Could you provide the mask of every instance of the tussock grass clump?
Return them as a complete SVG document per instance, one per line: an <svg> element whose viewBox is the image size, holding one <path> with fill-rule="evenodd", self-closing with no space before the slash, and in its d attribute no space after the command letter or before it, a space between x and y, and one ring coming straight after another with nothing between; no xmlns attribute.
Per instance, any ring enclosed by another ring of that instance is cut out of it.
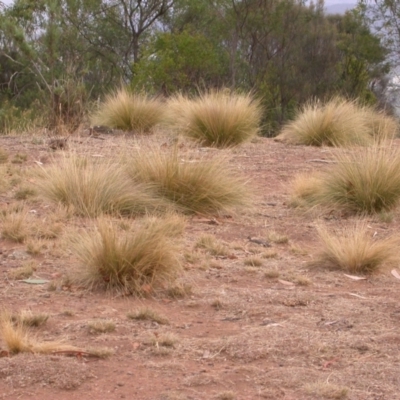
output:
<svg viewBox="0 0 400 400"><path fill-rule="evenodd" d="M16 314L11 316L11 320L15 323L17 324L21 324L26 327L39 327L43 325L48 321L49 315L44 313L32 313L32 311L28 310L23 310Z"/></svg>
<svg viewBox="0 0 400 400"><path fill-rule="evenodd" d="M225 211L230 211L237 207L249 205L250 201L249 189L243 178L233 171L224 158L189 160L182 160L176 151L169 153L164 153L156 149L152 149L137 154L128 162L126 167L129 175L135 183L149 185L157 195L173 204L177 211L188 214L195 213L212 214Z"/></svg>
<svg viewBox="0 0 400 400"><path fill-rule="evenodd" d="M24 212L11 212L7 214L0 217L0 221L2 224L1 232L1 236L6 239L19 243L23 243L29 234L29 230L26 222L27 220L27 214Z"/></svg>
<svg viewBox="0 0 400 400"><path fill-rule="evenodd" d="M325 172L317 199L320 204L332 204L353 213L377 213L390 210L398 204L400 197L400 151L393 147L386 147L372 146L372 147L360 149L356 151L339 153L335 156L337 163L333 168Z"/></svg>
<svg viewBox="0 0 400 400"><path fill-rule="evenodd" d="M18 321L14 322L8 313L3 313L0 318L0 336L8 350L11 354L26 353L34 353L47 354L59 351L79 351L79 349L73 346L65 344L61 341L40 341L35 335L31 333L27 327Z"/></svg>
<svg viewBox="0 0 400 400"><path fill-rule="evenodd" d="M355 214L371 214L384 212L393 209L398 203L400 199L400 150L394 147L382 147L375 145L370 147L358 149L350 152L344 152L338 153L334 156L337 162L327 170L310 177L301 176L294 183L294 193L293 205L305 205L314 206L318 205L331 206Z"/></svg>
<svg viewBox="0 0 400 400"><path fill-rule="evenodd" d="M356 101L351 101L336 97L325 103L317 101L306 104L300 111L297 117L286 125L279 136L280 139L291 143L318 146L333 146L368 145L376 141L392 138L397 134L397 124L395 120L370 107L358 105Z"/></svg>
<svg viewBox="0 0 400 400"><path fill-rule="evenodd" d="M92 121L94 125L103 125L112 128L119 129L125 131L134 131L140 133L147 133L156 125L163 121L165 106L161 101L156 98L152 98L143 93L130 93L126 88L122 88L117 91L108 95L105 100L100 106L98 112L93 116Z"/></svg>
<svg viewBox="0 0 400 400"><path fill-rule="evenodd" d="M36 170L40 179L37 183L37 188L44 197L56 203L73 210L77 215L94 217L104 214L116 214L129 215L140 214L150 211L154 211L165 206L161 200L154 198L146 187L142 184L133 184L120 165L111 161L97 162L71 155L62 159L56 165Z"/></svg>
<svg viewBox="0 0 400 400"><path fill-rule="evenodd" d="M113 321L109 320L95 320L94 321L90 321L87 325L89 333L93 334L110 333L115 331L116 327L115 323Z"/></svg>
<svg viewBox="0 0 400 400"><path fill-rule="evenodd" d="M203 249L213 256L226 256L230 253L229 249L224 243L217 239L214 235L208 234L204 234L199 237L195 247Z"/></svg>
<svg viewBox="0 0 400 400"><path fill-rule="evenodd" d="M81 262L81 266L76 272L75 280L89 287L97 287L120 291L127 294L141 294L149 292L149 287L153 288L173 281L181 270L179 258L179 249L176 238L170 232L172 224L170 218L161 219L148 217L133 230L127 231L119 230L116 224L104 219L98 219L96 230L76 234L71 239L75 253Z"/></svg>
<svg viewBox="0 0 400 400"><path fill-rule="evenodd" d="M315 263L324 266L336 268L353 273L371 273L376 271L385 264L390 264L399 260L398 251L399 238L391 237L380 239L373 239L373 233L369 229L367 223L363 221L358 221L353 225L331 232L324 226L320 225L317 228L322 247Z"/></svg>
<svg viewBox="0 0 400 400"><path fill-rule="evenodd" d="M178 131L191 138L196 140L203 145L217 147L229 147L234 146L251 139L259 133L262 114L261 106L259 101L254 99L250 94L244 94L232 93L228 90L222 90L218 91L210 91L202 94L197 98L193 99L189 99L179 95L171 99L168 104L170 113L169 118Z"/></svg>
<svg viewBox="0 0 400 400"><path fill-rule="evenodd" d="M147 307L143 307L135 311L129 312L128 311L127 316L129 319L145 321L153 321L157 323L162 325L167 324L169 324L169 320L165 317L161 315L156 311L152 309Z"/></svg>

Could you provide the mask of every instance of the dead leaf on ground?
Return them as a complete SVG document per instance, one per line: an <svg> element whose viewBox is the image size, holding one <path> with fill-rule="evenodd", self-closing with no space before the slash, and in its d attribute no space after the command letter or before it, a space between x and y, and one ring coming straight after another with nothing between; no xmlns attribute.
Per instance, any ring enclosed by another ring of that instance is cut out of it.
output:
<svg viewBox="0 0 400 400"><path fill-rule="evenodd" d="M344 276L348 277L350 279L358 281L359 280L365 280L368 278L359 276L344 274Z"/></svg>
<svg viewBox="0 0 400 400"><path fill-rule="evenodd" d="M296 285L292 282L284 280L278 280L279 283L289 286L294 286Z"/></svg>
<svg viewBox="0 0 400 400"><path fill-rule="evenodd" d="M400 280L400 275L396 269L392 269L391 273L395 278Z"/></svg>

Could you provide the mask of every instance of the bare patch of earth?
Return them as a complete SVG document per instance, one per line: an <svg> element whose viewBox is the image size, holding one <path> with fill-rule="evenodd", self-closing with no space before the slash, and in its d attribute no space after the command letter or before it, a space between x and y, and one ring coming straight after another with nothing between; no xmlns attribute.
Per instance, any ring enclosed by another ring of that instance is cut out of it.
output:
<svg viewBox="0 0 400 400"><path fill-rule="evenodd" d="M18 355L0 358L0 399L134 399L138 400L219 399L388 399L400 399L400 321L399 282L386 270L359 281L352 280L341 272L308 267L318 247L315 223L320 221L333 228L350 223L351 219L334 212L317 210L305 213L289 207L289 181L298 173L330 168L333 149L289 146L262 138L227 152L233 166L248 177L256 195L254 208L236 214L213 217L196 216L188 219L183 248L185 271L180 283L191 287L191 294L175 300L160 292L146 298L123 297L88 291L63 283L63 278L78 261L60 238L47 241L46 249L36 256L26 254L26 245L0 239L0 292L2 308L15 312L22 310L48 313L50 317L44 326L33 331L43 340L62 339L81 348L108 348L115 353L107 359L74 355ZM64 152L49 149L46 139L27 137L0 137L0 146L10 154L11 177L20 176L19 181L9 190L0 194L0 209L6 210L22 202L41 222L55 212L55 207L36 197L23 201L13 199L18 187L36 184L29 171L40 163L46 165L56 161ZM119 135L91 138L83 135L70 137L70 149L94 157L108 157L153 145L164 147L174 146L171 140L160 134L153 137L136 139ZM26 259L36 261L38 266L33 276L51 281L50 285L31 285L9 278L9 271L21 266ZM212 234L229 248L229 256L211 256L194 248L198 238L205 233ZM383 222L377 217L368 219L371 232L382 236L399 232L400 214L394 211L392 223ZM169 320L168 324L127 319L127 312L148 306ZM110 333L94 334L88 328L88 323L94 320L112 320L117 328ZM183 157L201 155L219 156L219 150L197 148L183 142L180 147ZM64 232L91 225L91 221L72 217L64 225ZM244 265L247 258L256 256L262 260L262 266ZM270 240L272 233L288 237L287 243L276 243ZM17 154L26 154L27 160L20 164L11 162ZM165 334L174 339L168 346L160 344ZM255 243L254 238L262 239L262 243Z"/></svg>

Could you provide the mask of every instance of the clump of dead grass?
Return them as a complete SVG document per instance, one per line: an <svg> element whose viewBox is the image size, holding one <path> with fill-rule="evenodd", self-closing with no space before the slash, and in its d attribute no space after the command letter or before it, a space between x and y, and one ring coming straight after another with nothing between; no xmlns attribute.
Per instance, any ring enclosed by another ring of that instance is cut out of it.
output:
<svg viewBox="0 0 400 400"><path fill-rule="evenodd" d="M21 324L22 326L29 327L39 327L43 325L48 321L49 315L46 313L34 313L30 310L23 310L19 312L19 313L11 315L11 320L16 324Z"/></svg>
<svg viewBox="0 0 400 400"><path fill-rule="evenodd" d="M26 279L33 275L33 274L37 267L36 262L32 261L28 261L24 263L19 267L12 269L10 269L7 273L8 277L15 280Z"/></svg>
<svg viewBox="0 0 400 400"><path fill-rule="evenodd" d="M0 220L2 224L1 232L2 238L10 240L19 243L23 243L29 234L29 230L26 223L27 215L25 212L21 211L22 212L10 212L0 216Z"/></svg>
<svg viewBox="0 0 400 400"><path fill-rule="evenodd" d="M131 93L126 88L122 88L117 91L108 95L105 100L100 106L96 114L92 118L93 125L103 125L112 128L119 129L125 131L133 131L139 133L147 133L163 120L164 115L165 105L159 99L150 97L144 93Z"/></svg>
<svg viewBox="0 0 400 400"><path fill-rule="evenodd" d="M326 382L315 382L306 384L304 388L307 393L322 399L331 399L342 400L348 398L349 389L346 387L340 386Z"/></svg>
<svg viewBox="0 0 400 400"><path fill-rule="evenodd" d="M314 263L312 264L337 268L350 273L372 273L378 270L384 265L390 265L399 260L397 248L398 248L399 239L395 237L388 237L380 239L375 239L366 222L362 221L358 221L352 225L332 232L322 225L317 226L318 233L322 247Z"/></svg>
<svg viewBox="0 0 400 400"><path fill-rule="evenodd" d="M131 182L122 167L118 164L111 161L99 162L90 161L85 158L80 158L74 155L62 159L55 165L37 170L39 178L37 185L38 189L45 198L73 210L77 215L95 217L105 213L110 214L139 214L165 207L162 200L154 198L149 191L143 184L136 184Z"/></svg>
<svg viewBox="0 0 400 400"><path fill-rule="evenodd" d="M325 103L318 101L311 102L304 105L295 119L284 127L278 138L291 143L318 146L326 145L331 146L367 145L377 141L380 141L392 138L397 134L397 125L396 121L371 107L361 106L356 101L352 101L336 97Z"/></svg>
<svg viewBox="0 0 400 400"><path fill-rule="evenodd" d="M370 147L358 149L350 152L340 152L335 155L336 164L327 170L310 177L308 182L306 176L300 176L294 183L294 194L292 204L312 206L320 205L332 206L351 213L360 214L368 214L379 213L393 209L399 203L400 197L400 150L392 146L386 147L375 145Z"/></svg>
<svg viewBox="0 0 400 400"><path fill-rule="evenodd" d="M250 190L243 177L237 174L228 164L227 160L222 157L210 159L203 158L196 160L182 160L176 149L168 154L154 148L136 154L126 165L127 171L134 183L139 184L151 185L155 193L161 198L173 204L177 211L190 214L194 213L211 214L224 211L230 211L235 208L250 205Z"/></svg>
<svg viewBox="0 0 400 400"><path fill-rule="evenodd" d="M149 289L173 281L181 270L176 234L171 236L171 227L176 218L149 218L144 219L141 223L137 223L134 230L124 231L118 228L117 224L105 219L98 219L96 230L76 234L70 239L76 255L81 262L80 268L76 272L75 280L89 287L101 287L111 290L118 290L128 294L148 293Z"/></svg>
<svg viewBox="0 0 400 400"><path fill-rule="evenodd" d="M228 147L235 146L256 136L259 132L262 113L260 102L251 95L234 93L228 90L216 90L202 93L198 98L192 99L179 95L171 99L168 104L170 114L169 118L178 131L206 146L223 147Z"/></svg>
<svg viewBox="0 0 400 400"><path fill-rule="evenodd" d="M94 321L89 321L87 325L89 333L93 334L110 333L115 331L116 327L115 323L111 320L92 320Z"/></svg>
<svg viewBox="0 0 400 400"><path fill-rule="evenodd" d="M156 311L152 309L147 307L142 307L144 308L139 308L139 309L128 313L127 316L129 319L147 321L153 321L157 323L162 325L169 324L168 318L165 317L161 315Z"/></svg>
<svg viewBox="0 0 400 400"><path fill-rule="evenodd" d="M214 256L227 256L230 252L228 247L221 241L217 239L214 235L210 234L204 234L199 237L199 238L196 244L196 248L204 249L206 251L210 254Z"/></svg>
<svg viewBox="0 0 400 400"><path fill-rule="evenodd" d="M0 317L0 336L7 348L10 354L29 353L34 353L47 354L60 351L79 351L79 349L73 346L65 344L63 341L40 341L37 336L31 333L27 327L19 322L13 322L12 317L4 311Z"/></svg>

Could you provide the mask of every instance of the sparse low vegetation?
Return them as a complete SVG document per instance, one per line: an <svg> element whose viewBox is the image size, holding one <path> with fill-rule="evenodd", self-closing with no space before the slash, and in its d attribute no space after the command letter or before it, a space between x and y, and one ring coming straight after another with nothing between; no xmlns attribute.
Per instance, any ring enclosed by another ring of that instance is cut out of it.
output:
<svg viewBox="0 0 400 400"><path fill-rule="evenodd" d="M147 321L153 321L159 324L164 325L169 323L168 319L160 314L156 311L150 308L144 307L143 308L139 308L139 309L128 313L127 316L129 319Z"/></svg>
<svg viewBox="0 0 400 400"><path fill-rule="evenodd" d="M130 93L126 88L122 88L117 91L107 96L105 100L100 106L98 111L92 118L93 124L118 129L125 131L131 131L135 133L147 133L163 120L165 106L161 101L156 98L152 98L144 93Z"/></svg>
<svg viewBox="0 0 400 400"><path fill-rule="evenodd" d="M205 92L196 98L190 99L179 95L169 101L170 119L179 132L197 141L203 145L218 147L229 147L237 145L254 137L259 133L262 114L261 106L259 101L255 99L249 94L243 94L233 93L227 90Z"/></svg>
<svg viewBox="0 0 400 400"><path fill-rule="evenodd" d="M94 334L110 333L115 331L116 327L115 323L111 320L95 320L88 322L87 326L89 333Z"/></svg>
<svg viewBox="0 0 400 400"><path fill-rule="evenodd" d="M217 239L214 235L208 234L204 234L199 237L199 238L196 244L197 249L198 248L203 249L213 256L227 256L229 253L229 249L224 243Z"/></svg>
<svg viewBox="0 0 400 400"><path fill-rule="evenodd" d="M395 237L373 238L374 234L363 221L358 221L354 224L346 227L340 230L336 230L331 232L323 225L318 226L318 233L322 247L313 264L323 266L340 269L347 272L358 274L366 274L376 272L384 266L390 265L399 260L398 251L399 239Z"/></svg>
<svg viewBox="0 0 400 400"><path fill-rule="evenodd" d="M71 242L76 255L81 262L81 266L76 272L75 280L89 287L101 287L111 290L117 290L127 294L135 294L146 293L152 288L173 281L181 270L177 242L177 238L170 235L171 222L169 218L148 218L137 224L134 231L121 231L113 222L103 219L98 220L94 231L79 233L71 237Z"/></svg>
<svg viewBox="0 0 400 400"><path fill-rule="evenodd" d="M10 354L27 353L47 354L59 351L80 351L79 349L73 346L65 344L63 341L42 341L37 338L37 336L30 332L28 328L23 324L19 322L14 322L9 314L3 313L0 318L0 336Z"/></svg>

